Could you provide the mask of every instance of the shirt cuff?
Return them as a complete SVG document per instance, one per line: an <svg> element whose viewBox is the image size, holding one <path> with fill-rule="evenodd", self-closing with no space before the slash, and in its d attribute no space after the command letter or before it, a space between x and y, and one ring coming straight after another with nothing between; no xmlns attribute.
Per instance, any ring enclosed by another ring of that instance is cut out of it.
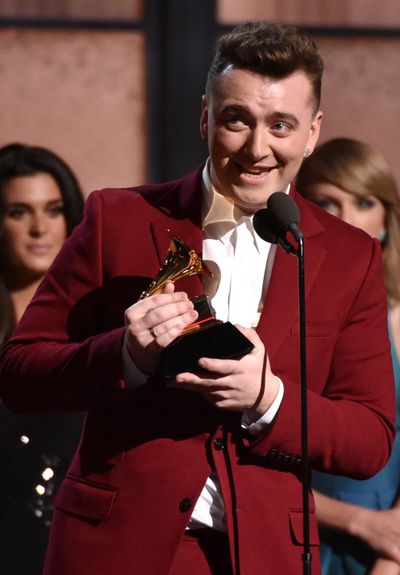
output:
<svg viewBox="0 0 400 575"><path fill-rule="evenodd" d="M274 400L268 409L259 419L254 422L250 422L248 414L245 411L242 416L241 423L242 428L247 430L250 434L256 436L261 435L267 426L272 422L276 415L281 404L283 398L284 392L284 386L282 380L278 377L279 383L279 388L276 396Z"/></svg>
<svg viewBox="0 0 400 575"><path fill-rule="evenodd" d="M137 367L129 353L127 346L126 339L126 334L125 336L122 351L123 373L125 381L126 389L129 391L134 391L141 387L147 382L148 376L145 374Z"/></svg>

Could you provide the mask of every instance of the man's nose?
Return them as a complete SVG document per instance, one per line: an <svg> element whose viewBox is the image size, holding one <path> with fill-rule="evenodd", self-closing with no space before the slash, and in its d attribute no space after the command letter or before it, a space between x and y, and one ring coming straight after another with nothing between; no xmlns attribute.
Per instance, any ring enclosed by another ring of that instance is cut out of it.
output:
<svg viewBox="0 0 400 575"><path fill-rule="evenodd" d="M245 151L252 161L258 161L266 157L271 153L270 142L270 136L268 132L264 129L258 127L250 131L248 138L245 145Z"/></svg>

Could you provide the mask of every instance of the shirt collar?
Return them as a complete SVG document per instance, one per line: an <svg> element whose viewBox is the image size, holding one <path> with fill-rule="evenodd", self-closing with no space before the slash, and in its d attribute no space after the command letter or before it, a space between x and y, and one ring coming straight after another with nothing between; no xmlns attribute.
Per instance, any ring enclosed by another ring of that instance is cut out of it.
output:
<svg viewBox="0 0 400 575"><path fill-rule="evenodd" d="M207 226L211 224L223 222L230 223L235 226L240 218L241 217L247 215L236 207L233 201L220 194L215 188L211 180L209 168L210 164L210 160L208 159L202 173L203 193L202 225L203 229Z"/></svg>

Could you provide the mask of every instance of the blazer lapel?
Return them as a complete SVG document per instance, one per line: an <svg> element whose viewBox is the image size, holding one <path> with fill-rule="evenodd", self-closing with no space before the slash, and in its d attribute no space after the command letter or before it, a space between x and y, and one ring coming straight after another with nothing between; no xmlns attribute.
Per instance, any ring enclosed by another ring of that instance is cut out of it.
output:
<svg viewBox="0 0 400 575"><path fill-rule="evenodd" d="M183 211L186 216L181 219L175 219L171 217L161 218L151 224L152 232L155 246L161 266L165 261L172 237L176 236L188 245L188 247L194 250L201 256L202 244L202 232L200 224L201 214L201 191L199 181L198 172L197 176L184 179L181 186L180 195L184 200L180 207L182 211L180 215L183 216ZM186 291L190 297L204 293L200 275L196 274L177 281L176 285L176 289Z"/></svg>

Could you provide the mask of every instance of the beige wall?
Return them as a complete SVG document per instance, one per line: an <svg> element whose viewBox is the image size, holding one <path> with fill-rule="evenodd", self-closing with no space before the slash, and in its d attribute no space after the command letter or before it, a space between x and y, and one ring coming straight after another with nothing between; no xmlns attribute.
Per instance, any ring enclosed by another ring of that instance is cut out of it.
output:
<svg viewBox="0 0 400 575"><path fill-rule="evenodd" d="M144 4L143 0L24 0L20 1L12 0L0 0L0 16L5 17L44 18L51 18L98 19L102 20L107 19L139 19L143 16Z"/></svg>
<svg viewBox="0 0 400 575"><path fill-rule="evenodd" d="M247 20L276 20L289 21L295 24L329 26L354 26L375 27L379 26L400 27L400 3L396 0L278 0L223 0L217 0L217 11L219 22L226 24L232 24Z"/></svg>
<svg viewBox="0 0 400 575"><path fill-rule="evenodd" d="M111 185L124 186L142 183L147 179L146 160L147 147L146 128L146 40L143 33L131 31L94 31L79 29L4 29L0 30L0 145L16 140L47 146L59 153L71 164L81 181L86 193L95 188ZM399 69L400 37L315 37L326 63L322 104L325 114L321 139L344 135L363 139L380 148L388 158L400 184L400 166L399 157L400 124ZM364 26L400 27L400 3L396 0L313 0L245 0L218 0L218 17L221 24L233 24L243 20L272 19L313 26ZM0 0L0 16L41 16L49 17L139 19L143 17L144 3L138 0L29 0L19 3L14 0Z"/></svg>
<svg viewBox="0 0 400 575"><path fill-rule="evenodd" d="M17 141L49 147L61 155L76 172L86 193L97 187L112 186L126 186L143 182L146 174L145 85L144 39L141 34L132 32L72 31L29 29L2 29L0 33L0 145Z"/></svg>
<svg viewBox="0 0 400 575"><path fill-rule="evenodd" d="M396 175L398 183L400 184L400 80L399 67L400 39L315 38L325 61L325 72L322 99L322 108L325 114L321 136L321 141L338 136L348 136L364 140L377 147L384 153Z"/></svg>

